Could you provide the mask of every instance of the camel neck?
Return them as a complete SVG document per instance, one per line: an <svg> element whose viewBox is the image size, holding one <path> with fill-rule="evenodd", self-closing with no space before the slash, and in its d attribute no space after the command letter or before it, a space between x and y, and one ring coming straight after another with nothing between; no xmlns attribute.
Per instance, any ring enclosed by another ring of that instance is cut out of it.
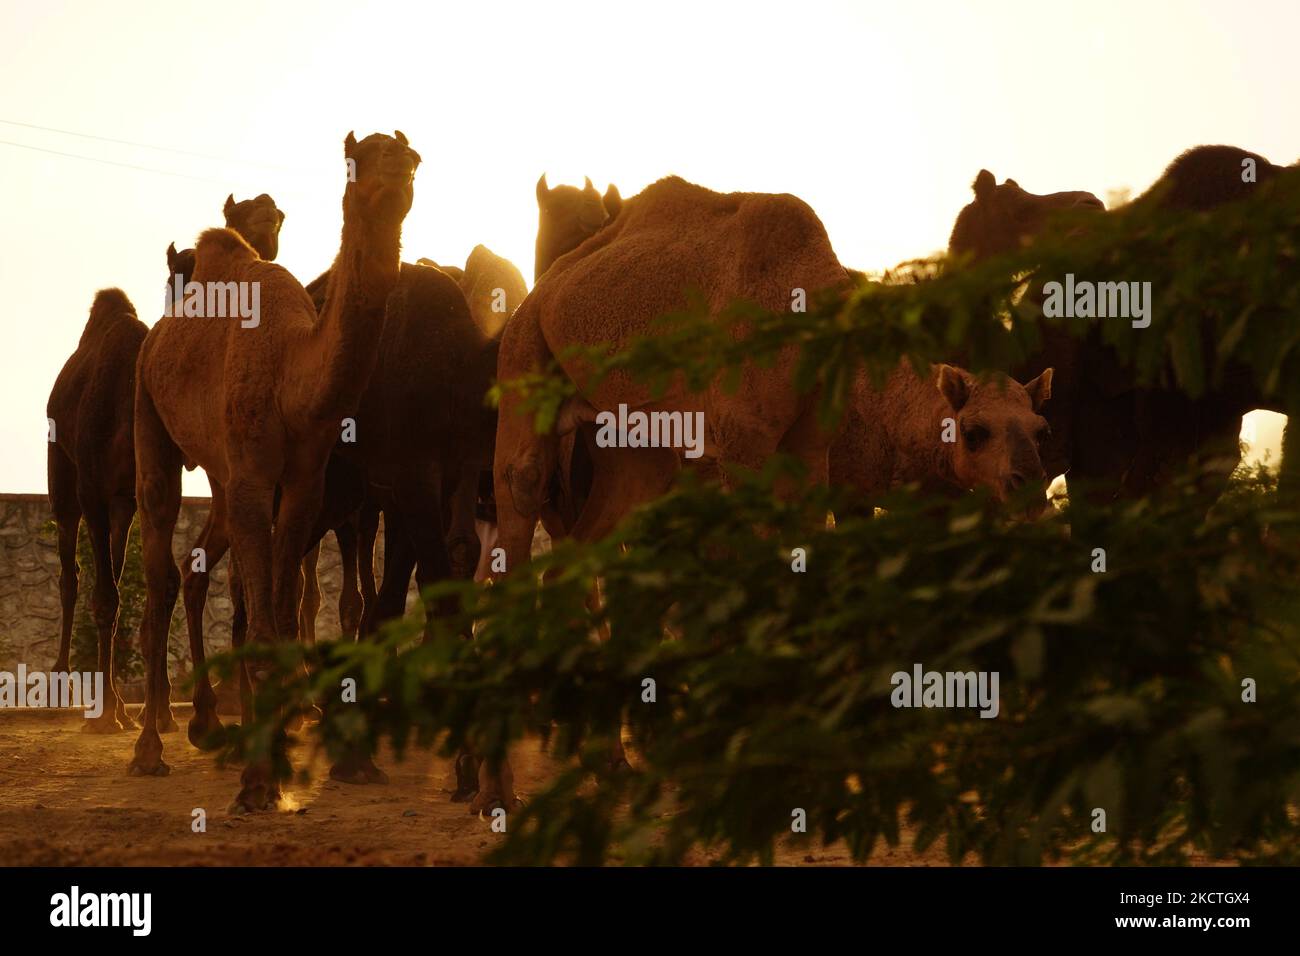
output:
<svg viewBox="0 0 1300 956"><path fill-rule="evenodd" d="M317 418L341 418L353 413L374 369L388 296L396 286L399 277L401 223L381 225L351 218L345 202L345 219L340 249L332 268L315 334L322 373L318 381L319 390L314 404Z"/></svg>

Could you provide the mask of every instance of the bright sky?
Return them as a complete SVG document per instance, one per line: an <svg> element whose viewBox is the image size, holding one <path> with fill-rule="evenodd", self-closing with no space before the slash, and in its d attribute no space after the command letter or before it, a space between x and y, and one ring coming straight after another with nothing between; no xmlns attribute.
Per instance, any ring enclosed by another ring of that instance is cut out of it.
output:
<svg viewBox="0 0 1300 956"><path fill-rule="evenodd" d="M533 186L542 170L552 182L615 182L626 197L670 172L712 188L795 193L818 211L844 264L869 271L940 250L981 166L1032 191L1145 189L1178 152L1196 143L1236 143L1284 164L1300 159L1300 76L1294 44L1300 33L1300 5L1291 0L1245 5L1209 0L1045 2L711 2L423 2L409 6L383 2L27 2L0 0L0 121L0 140L157 170L145 172L0 144L0 285L6 296L0 357L0 492L45 490L45 403L55 375L76 344L96 288L122 286L150 325L160 313L166 244L190 245L200 229L220 224L223 200L270 192L287 215L278 260L306 283L330 263L339 242L343 136L401 128L424 157L404 235L404 257L459 263L481 241L531 275L536 216ZM15 121L201 154L158 151L24 128ZM200 473L185 478L186 494L207 493ZM1275 443L1275 422L1260 426L1260 444Z"/></svg>

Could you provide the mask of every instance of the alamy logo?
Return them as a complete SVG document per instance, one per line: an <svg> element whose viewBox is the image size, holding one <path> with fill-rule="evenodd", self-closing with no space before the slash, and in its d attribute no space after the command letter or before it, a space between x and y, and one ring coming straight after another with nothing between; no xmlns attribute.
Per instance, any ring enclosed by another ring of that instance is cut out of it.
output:
<svg viewBox="0 0 1300 956"><path fill-rule="evenodd" d="M620 403L617 414L610 411L598 412L594 419L598 427L596 442L599 447L660 448L684 448L684 458L695 459L702 456L704 448L704 415L703 411L689 412L675 412L629 410L627 405Z"/></svg>
<svg viewBox="0 0 1300 956"><path fill-rule="evenodd" d="M896 708L980 708L980 718L996 718L999 712L999 672L925 672L921 663L915 663L912 673L897 671L891 677L892 690L891 703Z"/></svg>
<svg viewBox="0 0 1300 956"><path fill-rule="evenodd" d="M28 672L25 664L19 663L17 674L0 670L0 708L42 707L82 708L87 719L99 718L103 711L103 672Z"/></svg>
<svg viewBox="0 0 1300 956"><path fill-rule="evenodd" d="M130 927L136 937L147 936L151 933L151 893L81 893L78 886L73 885L68 893L56 893L51 898L50 925L56 927Z"/></svg>
<svg viewBox="0 0 1300 956"><path fill-rule="evenodd" d="M1130 318L1134 328L1146 328L1150 325L1152 299L1151 282L1106 282L1076 281L1073 273L1067 273L1064 283L1053 281L1045 283L1043 290L1046 297L1043 306L1043 314L1049 318Z"/></svg>
<svg viewBox="0 0 1300 956"><path fill-rule="evenodd" d="M166 287L164 317L239 318L242 328L256 328L260 323L260 282L194 282L182 283L182 276L176 273Z"/></svg>

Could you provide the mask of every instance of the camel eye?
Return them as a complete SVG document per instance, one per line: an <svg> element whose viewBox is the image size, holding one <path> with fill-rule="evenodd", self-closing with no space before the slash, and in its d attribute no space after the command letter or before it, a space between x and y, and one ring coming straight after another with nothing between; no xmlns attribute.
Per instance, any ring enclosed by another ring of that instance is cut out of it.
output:
<svg viewBox="0 0 1300 956"><path fill-rule="evenodd" d="M1050 426L1044 426L1036 432L1035 437L1036 442L1041 445L1049 439L1052 434Z"/></svg>
<svg viewBox="0 0 1300 956"><path fill-rule="evenodd" d="M974 451L979 449L989 438L989 432L987 428L979 425L962 426L962 434L963 440L969 450Z"/></svg>

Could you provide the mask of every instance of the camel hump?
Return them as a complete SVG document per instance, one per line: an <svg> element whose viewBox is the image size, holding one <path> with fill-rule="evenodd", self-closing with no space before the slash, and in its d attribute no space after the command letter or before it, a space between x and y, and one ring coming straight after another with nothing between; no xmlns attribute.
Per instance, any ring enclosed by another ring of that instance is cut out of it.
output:
<svg viewBox="0 0 1300 956"><path fill-rule="evenodd" d="M96 315L109 315L125 312L136 316L136 310L124 291L115 287L98 290L94 298L91 309L92 320Z"/></svg>
<svg viewBox="0 0 1300 956"><path fill-rule="evenodd" d="M98 290L93 300L89 316L81 337L82 344L96 337L102 338L108 335L110 328L116 328L120 319L139 321L136 310L124 291L115 287Z"/></svg>
<svg viewBox="0 0 1300 956"><path fill-rule="evenodd" d="M260 258L257 253L238 232L228 228L210 228L201 233L195 246L196 270L202 269L204 274L211 274L214 268L219 268L218 264L224 261L232 265L250 262Z"/></svg>
<svg viewBox="0 0 1300 956"><path fill-rule="evenodd" d="M1167 208L1205 211L1225 203L1245 198L1252 193L1255 184L1267 182L1282 172L1284 167L1276 166L1263 156L1235 146L1223 145L1202 145L1187 150L1170 163L1161 177L1142 198ZM1252 167L1253 176L1243 176L1243 170L1248 166Z"/></svg>

